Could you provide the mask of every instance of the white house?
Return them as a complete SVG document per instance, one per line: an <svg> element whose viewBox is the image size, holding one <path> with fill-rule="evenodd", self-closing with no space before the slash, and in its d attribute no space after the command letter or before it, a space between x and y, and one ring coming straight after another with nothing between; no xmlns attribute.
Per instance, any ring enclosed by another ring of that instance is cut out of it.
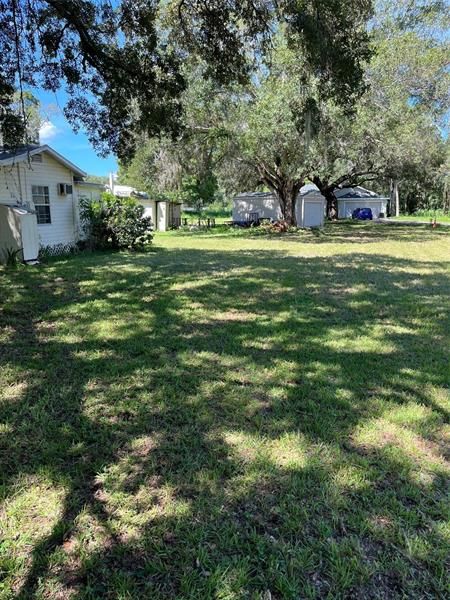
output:
<svg viewBox="0 0 450 600"><path fill-rule="evenodd" d="M281 220L282 216L279 202L275 195L270 192L252 192L241 194L234 198L232 215L233 221L242 222L257 219L262 219ZM311 184L302 187L298 196L296 204L296 219L299 227L319 227L323 226L325 211L325 199L320 193L317 187Z"/></svg>
<svg viewBox="0 0 450 600"><path fill-rule="evenodd" d="M5 258L5 253L9 250L20 250L25 261L35 260L41 246L73 246L79 241L82 234L80 223L79 201L82 197L93 198L99 197L104 188L100 185L84 181L85 172L47 145L34 145L11 151L6 150L0 151L0 260Z"/></svg>
<svg viewBox="0 0 450 600"><path fill-rule="evenodd" d="M379 218L380 214L386 217L387 205L389 198L380 196L374 192L366 189L360 186L356 186L339 189L334 192L338 202L338 218L351 218L354 210L358 208L370 208L372 211L373 218Z"/></svg>

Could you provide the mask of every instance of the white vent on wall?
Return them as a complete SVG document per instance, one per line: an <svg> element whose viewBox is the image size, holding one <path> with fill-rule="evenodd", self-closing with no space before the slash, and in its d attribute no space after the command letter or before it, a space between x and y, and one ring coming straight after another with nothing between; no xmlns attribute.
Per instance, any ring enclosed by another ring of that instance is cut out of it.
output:
<svg viewBox="0 0 450 600"><path fill-rule="evenodd" d="M31 156L31 162L38 163L43 163L42 154L35 154Z"/></svg>

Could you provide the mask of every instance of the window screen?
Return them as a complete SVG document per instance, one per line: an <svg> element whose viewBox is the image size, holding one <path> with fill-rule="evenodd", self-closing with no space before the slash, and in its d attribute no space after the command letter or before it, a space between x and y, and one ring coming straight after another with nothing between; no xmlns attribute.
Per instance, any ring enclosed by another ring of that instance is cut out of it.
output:
<svg viewBox="0 0 450 600"><path fill-rule="evenodd" d="M51 222L50 204L49 193L49 186L32 186L32 199L35 206L38 224L50 224Z"/></svg>

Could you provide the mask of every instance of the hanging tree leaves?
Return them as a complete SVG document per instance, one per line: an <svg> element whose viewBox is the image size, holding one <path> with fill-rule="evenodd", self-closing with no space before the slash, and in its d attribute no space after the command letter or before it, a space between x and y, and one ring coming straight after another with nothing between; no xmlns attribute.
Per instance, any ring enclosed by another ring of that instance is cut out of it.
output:
<svg viewBox="0 0 450 600"><path fill-rule="evenodd" d="M64 88L70 97L65 109L66 117L75 128L82 126L99 152L113 151L124 160L133 155L136 135L143 132L151 136L164 132L175 135L179 132L182 106L180 97L185 86L181 66L188 57L198 55L208 66L207 75L221 82L245 82L251 78L255 65L261 63L274 35L281 26L285 27L292 47L301 50L300 54L318 76L323 95L338 95L342 102L349 102L359 89L362 77L362 65L368 54L368 37L364 25L371 12L371 0L122 0L114 4L105 0L0 0L0 124L5 140L12 144L20 138L21 120L12 114L9 107L13 91L37 87L53 91Z"/></svg>

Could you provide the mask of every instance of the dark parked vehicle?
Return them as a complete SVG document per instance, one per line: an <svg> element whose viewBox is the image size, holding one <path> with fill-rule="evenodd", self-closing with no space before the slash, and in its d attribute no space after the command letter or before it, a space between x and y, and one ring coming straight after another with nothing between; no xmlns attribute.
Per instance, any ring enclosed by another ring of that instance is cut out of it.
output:
<svg viewBox="0 0 450 600"><path fill-rule="evenodd" d="M356 208L352 213L352 219L367 220L371 220L373 219L372 210L369 208Z"/></svg>

